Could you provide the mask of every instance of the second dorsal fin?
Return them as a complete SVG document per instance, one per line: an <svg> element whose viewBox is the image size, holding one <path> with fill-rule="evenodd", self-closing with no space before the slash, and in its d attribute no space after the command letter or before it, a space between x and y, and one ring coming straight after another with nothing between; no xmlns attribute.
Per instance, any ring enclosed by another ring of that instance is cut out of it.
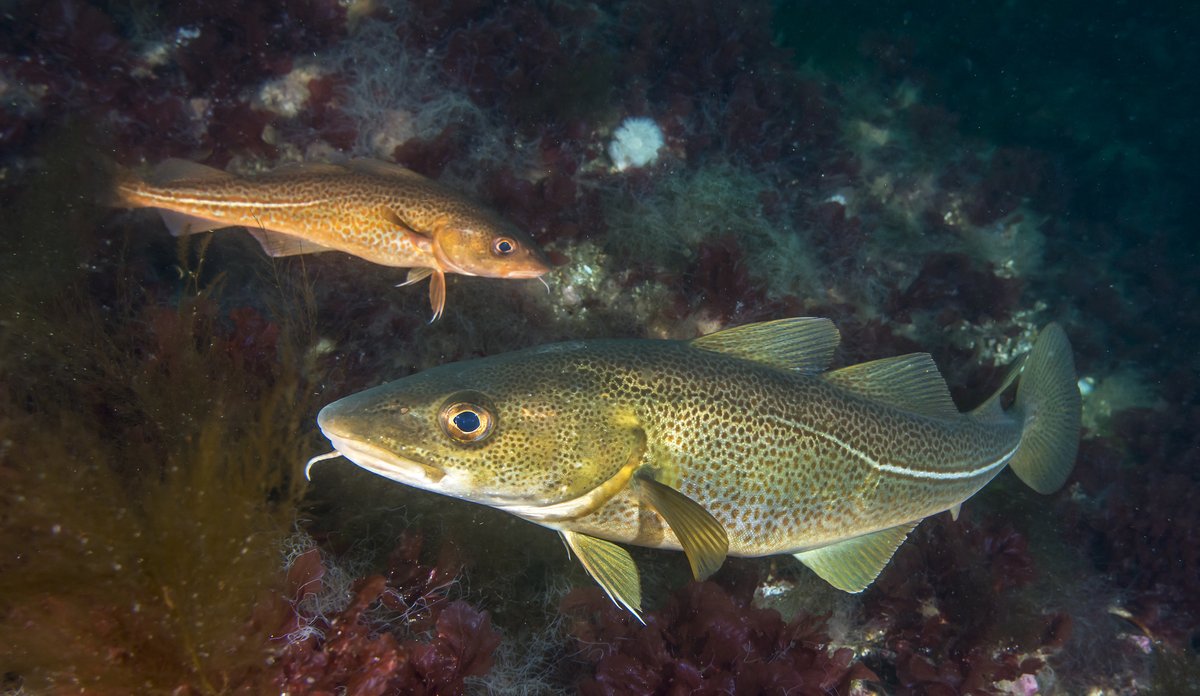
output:
<svg viewBox="0 0 1200 696"><path fill-rule="evenodd" d="M161 162L153 168L146 178L147 183L157 186L167 186L183 181L223 181L236 179L234 175L219 169L188 160L176 158L170 158Z"/></svg>
<svg viewBox="0 0 1200 696"><path fill-rule="evenodd" d="M375 159L363 158L357 158L349 161L345 165L347 169L380 176L387 176L423 180L428 180L427 178L398 164Z"/></svg>
<svg viewBox="0 0 1200 696"><path fill-rule="evenodd" d="M728 354L787 370L816 375L828 368L840 340L838 330L830 320L822 318L790 318L735 327L694 339L690 343L700 349Z"/></svg>
<svg viewBox="0 0 1200 696"><path fill-rule="evenodd" d="M960 415L951 397L946 384L929 353L914 353L849 366L824 374L823 378L832 383L876 401L906 410L937 418L955 418Z"/></svg>

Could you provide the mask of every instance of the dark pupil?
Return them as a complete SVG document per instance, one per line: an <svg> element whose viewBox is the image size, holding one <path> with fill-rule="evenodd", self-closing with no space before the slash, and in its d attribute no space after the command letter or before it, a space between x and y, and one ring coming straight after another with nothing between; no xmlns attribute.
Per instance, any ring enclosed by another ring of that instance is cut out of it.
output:
<svg viewBox="0 0 1200 696"><path fill-rule="evenodd" d="M453 417L452 421L459 430L465 433L470 433L476 431L480 426L480 420L479 415L471 411L463 411Z"/></svg>
<svg viewBox="0 0 1200 696"><path fill-rule="evenodd" d="M497 248L499 252L505 254L510 253L513 249L512 243L506 240L502 240L497 243Z"/></svg>

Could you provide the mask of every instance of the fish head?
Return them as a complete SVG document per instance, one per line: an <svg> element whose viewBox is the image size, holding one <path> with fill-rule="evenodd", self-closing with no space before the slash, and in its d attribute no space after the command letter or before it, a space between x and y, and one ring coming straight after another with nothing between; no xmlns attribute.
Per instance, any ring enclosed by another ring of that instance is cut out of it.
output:
<svg viewBox="0 0 1200 696"><path fill-rule="evenodd" d="M551 264L536 242L526 234L507 223L481 215L457 217L438 226L433 235L433 250L442 266L442 270L467 275L510 279L537 278L551 270Z"/></svg>
<svg viewBox="0 0 1200 696"><path fill-rule="evenodd" d="M556 506L570 513L576 500L584 507L602 491L616 488L615 480L626 482L635 462L640 461L645 437L630 425L631 417L604 397L598 379L583 357L573 358L572 343L441 366L346 397L321 409L317 423L340 455L377 474L411 486L504 509L516 513Z"/></svg>

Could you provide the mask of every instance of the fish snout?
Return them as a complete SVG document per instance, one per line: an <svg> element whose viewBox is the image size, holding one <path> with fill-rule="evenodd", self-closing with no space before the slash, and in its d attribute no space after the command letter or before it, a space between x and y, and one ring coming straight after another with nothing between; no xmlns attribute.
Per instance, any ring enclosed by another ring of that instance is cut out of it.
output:
<svg viewBox="0 0 1200 696"><path fill-rule="evenodd" d="M377 415L356 407L359 403L358 395L352 395L330 404L321 409L317 417L318 426L337 452L366 470L402 483L437 491L436 485L447 473L441 468L410 453L397 451L393 446L393 437L381 437L375 432L382 425L375 419ZM397 435L393 430L389 435Z"/></svg>
<svg viewBox="0 0 1200 696"><path fill-rule="evenodd" d="M318 426L324 435L331 440L338 439L345 439L353 436L345 417L346 409L341 407L345 399L328 404L318 412L317 419Z"/></svg>

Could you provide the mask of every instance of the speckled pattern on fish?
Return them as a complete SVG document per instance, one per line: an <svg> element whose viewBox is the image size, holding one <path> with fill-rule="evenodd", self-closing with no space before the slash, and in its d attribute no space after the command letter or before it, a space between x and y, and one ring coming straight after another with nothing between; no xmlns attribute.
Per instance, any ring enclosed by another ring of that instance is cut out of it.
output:
<svg viewBox="0 0 1200 696"><path fill-rule="evenodd" d="M929 354L912 354L825 372L839 337L828 320L794 319L740 327L688 342L632 340L580 341L443 366L342 399L322 410L318 421L337 451L371 471L407 484L497 507L561 532L603 586L605 570L595 571L578 540L606 540L659 548L684 549L696 572L715 570L726 554L749 556L792 553L837 587L858 592L873 580L914 525L926 516L956 508L1008 465L1033 488L1045 493L1061 486L1073 464L1079 431L1079 402L1069 344L1056 325L1046 328L1026 362L1013 408L1001 411L999 393L972 413L959 413ZM599 561L623 568L616 582L632 583L620 548L607 543ZM638 590L605 585L606 590L636 613Z"/></svg>
<svg viewBox="0 0 1200 696"><path fill-rule="evenodd" d="M312 163L288 165L256 177L240 177L185 160L166 160L145 181L125 174L117 183L117 197L124 206L158 208L174 234L185 234L232 226L246 226L272 257L337 250L383 265L419 269L409 281L431 277L430 295L436 318L444 304L444 273L506 278L534 278L548 272L549 265L534 241L488 208L450 188L398 166L374 160L353 160L343 165Z"/></svg>

